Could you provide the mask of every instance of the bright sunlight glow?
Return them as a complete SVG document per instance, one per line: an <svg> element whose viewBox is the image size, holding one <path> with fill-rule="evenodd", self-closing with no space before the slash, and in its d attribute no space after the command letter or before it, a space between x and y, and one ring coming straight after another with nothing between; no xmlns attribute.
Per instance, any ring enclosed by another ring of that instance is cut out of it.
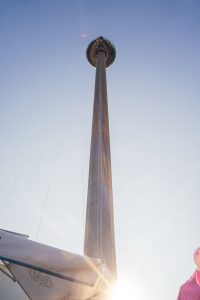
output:
<svg viewBox="0 0 200 300"><path fill-rule="evenodd" d="M121 281L117 282L117 284L111 287L109 295L109 300L120 300L124 299L135 300L143 300L142 295L139 289L134 283L128 280L124 281Z"/></svg>

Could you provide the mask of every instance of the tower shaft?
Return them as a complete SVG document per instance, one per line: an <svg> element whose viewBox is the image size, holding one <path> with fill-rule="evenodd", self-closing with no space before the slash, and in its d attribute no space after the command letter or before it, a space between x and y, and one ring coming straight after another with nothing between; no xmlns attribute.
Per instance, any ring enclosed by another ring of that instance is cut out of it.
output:
<svg viewBox="0 0 200 300"><path fill-rule="evenodd" d="M108 109L107 95L106 72L106 60L104 51L97 52L96 63L96 74L94 100L91 144L90 155L89 178L88 188L87 207L86 217L85 236L84 251L85 255L92 257L103 259L111 274L112 279L115 279L116 275L116 264L115 243L114 226L113 205L112 184L111 165L109 128Z"/></svg>

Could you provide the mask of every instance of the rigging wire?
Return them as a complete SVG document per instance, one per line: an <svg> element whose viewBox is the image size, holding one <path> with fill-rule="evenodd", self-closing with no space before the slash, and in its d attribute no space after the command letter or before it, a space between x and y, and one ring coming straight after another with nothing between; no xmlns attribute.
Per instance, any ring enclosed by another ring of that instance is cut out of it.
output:
<svg viewBox="0 0 200 300"><path fill-rule="evenodd" d="M80 24L81 34L81 38L86 38L88 35L86 31L85 32L86 28L86 24L85 17L83 10L83 1L81 0L78 1L79 11Z"/></svg>
<svg viewBox="0 0 200 300"><path fill-rule="evenodd" d="M36 231L35 240L39 239L38 238L39 232L41 228L42 223L44 219L45 212L47 204L47 202L49 194L52 184L55 173L56 166L58 158L59 153L61 148L61 146L63 139L64 131L63 129L60 138L60 140L59 140L56 152L55 157L53 164L52 169L50 176L48 185L46 195L45 193L44 201L41 214L39 223L38 227ZM64 125L63 128L64 130Z"/></svg>

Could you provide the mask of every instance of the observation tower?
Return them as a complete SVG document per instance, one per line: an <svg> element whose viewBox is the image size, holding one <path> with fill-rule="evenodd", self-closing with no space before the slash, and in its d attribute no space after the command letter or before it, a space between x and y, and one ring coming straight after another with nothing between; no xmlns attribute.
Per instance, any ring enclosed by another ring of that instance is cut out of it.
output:
<svg viewBox="0 0 200 300"><path fill-rule="evenodd" d="M116 263L115 242L114 223L113 202L112 185L111 162L110 148L109 125L106 76L106 68L110 66L114 61L116 55L115 48L110 41L100 36L89 44L87 51L87 58L91 65L96 68L96 74L94 98L93 115L91 141L89 175L87 205L85 231L84 254L90 257L103 259L110 273L108 280L112 282L116 280Z"/></svg>
<svg viewBox="0 0 200 300"><path fill-rule="evenodd" d="M87 54L88 61L96 68L96 75L92 131L90 157L86 223L85 230L84 255L79 255L69 252L31 240L25 235L5 230L0 229L0 280L2 281L0 299L14 299L47 300L59 299L62 300L72 300L76 299L83 300L109 300L108 295L109 288L111 283L116 280L116 266L114 222L111 169L110 146L108 111L106 76L106 68L112 64L115 58L115 49L111 42L101 37L99 37L88 45Z"/></svg>

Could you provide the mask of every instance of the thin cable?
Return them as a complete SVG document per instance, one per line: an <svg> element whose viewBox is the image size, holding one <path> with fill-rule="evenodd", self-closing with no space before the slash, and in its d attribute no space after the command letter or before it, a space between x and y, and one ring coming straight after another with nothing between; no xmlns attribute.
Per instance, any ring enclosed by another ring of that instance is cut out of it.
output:
<svg viewBox="0 0 200 300"><path fill-rule="evenodd" d="M83 5L82 0L80 0L78 1L79 11L80 22L81 36L82 38L86 38L87 37L87 33L85 32L86 28L85 15L84 17L83 9Z"/></svg>
<svg viewBox="0 0 200 300"><path fill-rule="evenodd" d="M60 138L60 141L59 141L57 149L55 158L52 169L50 176L49 182L46 194L44 200L44 202L41 215L40 220L36 233L35 240L37 240L40 229L43 221L46 207L48 198L52 183L55 172L57 160L58 159L58 155L60 151L61 146L63 138L63 132Z"/></svg>

